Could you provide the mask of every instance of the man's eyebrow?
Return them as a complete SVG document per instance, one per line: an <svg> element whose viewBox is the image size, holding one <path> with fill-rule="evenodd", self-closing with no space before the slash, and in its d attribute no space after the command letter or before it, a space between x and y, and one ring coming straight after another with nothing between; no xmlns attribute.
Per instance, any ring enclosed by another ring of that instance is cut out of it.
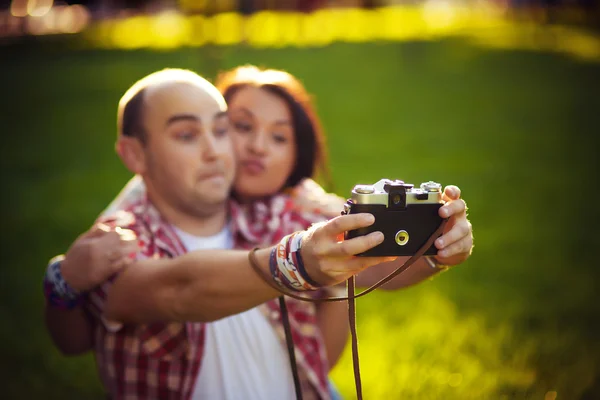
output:
<svg viewBox="0 0 600 400"><path fill-rule="evenodd" d="M190 114L177 114L172 116L167 120L166 125L167 127L172 124L179 121L184 121L201 122L201 118L196 115Z"/></svg>
<svg viewBox="0 0 600 400"><path fill-rule="evenodd" d="M213 119L217 119L219 118L228 116L228 112L226 111L222 111L218 113L213 117Z"/></svg>

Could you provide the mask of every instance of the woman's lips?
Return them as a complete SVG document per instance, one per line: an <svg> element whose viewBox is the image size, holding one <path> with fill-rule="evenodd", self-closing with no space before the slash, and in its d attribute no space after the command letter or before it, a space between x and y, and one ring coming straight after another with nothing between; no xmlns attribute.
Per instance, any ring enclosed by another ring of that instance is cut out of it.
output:
<svg viewBox="0 0 600 400"><path fill-rule="evenodd" d="M258 160L247 160L241 162L241 165L244 171L251 175L257 175L263 172L265 169L264 163Z"/></svg>

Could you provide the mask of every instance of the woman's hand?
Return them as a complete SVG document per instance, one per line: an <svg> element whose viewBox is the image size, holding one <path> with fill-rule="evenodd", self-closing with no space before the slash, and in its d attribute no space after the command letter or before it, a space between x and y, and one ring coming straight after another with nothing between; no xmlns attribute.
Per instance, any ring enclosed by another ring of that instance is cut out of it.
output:
<svg viewBox="0 0 600 400"><path fill-rule="evenodd" d="M69 285L79 291L87 291L101 284L114 274L127 265L132 262L134 254L139 250L135 233L131 230L118 228L113 230L109 226L99 223L83 234L72 244L61 264L61 273Z"/></svg>
<svg viewBox="0 0 600 400"><path fill-rule="evenodd" d="M459 264L463 262L470 256L473 246L473 241L472 226L467 217L467 207L465 201L460 198L461 192L457 186L450 185L444 189L443 198L446 202L439 210L439 215L444 218L449 218L443 233L435 242L438 252L435 258L441 264L450 266Z"/></svg>
<svg viewBox="0 0 600 400"><path fill-rule="evenodd" d="M320 185L310 178L304 178L301 182L291 189L290 193L297 211L321 214L328 218L333 218L340 215L346 200L332 193L327 193Z"/></svg>

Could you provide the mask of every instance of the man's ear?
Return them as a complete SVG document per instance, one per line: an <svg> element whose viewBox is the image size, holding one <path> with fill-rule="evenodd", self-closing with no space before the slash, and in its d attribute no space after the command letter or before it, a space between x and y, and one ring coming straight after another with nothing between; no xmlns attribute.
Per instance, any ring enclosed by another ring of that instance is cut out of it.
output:
<svg viewBox="0 0 600 400"><path fill-rule="evenodd" d="M146 170L146 157L143 145L138 138L133 137L119 136L115 145L115 149L125 166L132 172L136 174L143 174Z"/></svg>

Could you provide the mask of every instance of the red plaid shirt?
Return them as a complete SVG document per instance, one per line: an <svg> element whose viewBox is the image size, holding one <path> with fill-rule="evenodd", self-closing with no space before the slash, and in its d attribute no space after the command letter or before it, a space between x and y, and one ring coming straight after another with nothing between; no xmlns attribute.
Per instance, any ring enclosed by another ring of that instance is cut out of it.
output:
<svg viewBox="0 0 600 400"><path fill-rule="evenodd" d="M96 360L100 375L105 387L113 399L190 399L199 371L203 354L205 324L197 322L179 323L158 323L139 325L126 324L116 328L102 318L107 293L115 277L88 294L86 304L97 320L95 327L95 346ZM307 228L310 224L324 219L316 214L303 214L293 210L291 200L286 195L277 195L268 202L255 203L250 208L231 203L232 226L237 248L248 248L273 244L286 234ZM330 399L327 384L328 365L323 341L316 323L316 309L314 304L286 298L302 386L305 399ZM163 220L156 209L146 201L141 201L110 218L102 218L104 223L133 230L143 246L137 259L175 257L187 251L169 224ZM281 314L276 299L257 306L272 325L285 348L285 336L281 320Z"/></svg>

